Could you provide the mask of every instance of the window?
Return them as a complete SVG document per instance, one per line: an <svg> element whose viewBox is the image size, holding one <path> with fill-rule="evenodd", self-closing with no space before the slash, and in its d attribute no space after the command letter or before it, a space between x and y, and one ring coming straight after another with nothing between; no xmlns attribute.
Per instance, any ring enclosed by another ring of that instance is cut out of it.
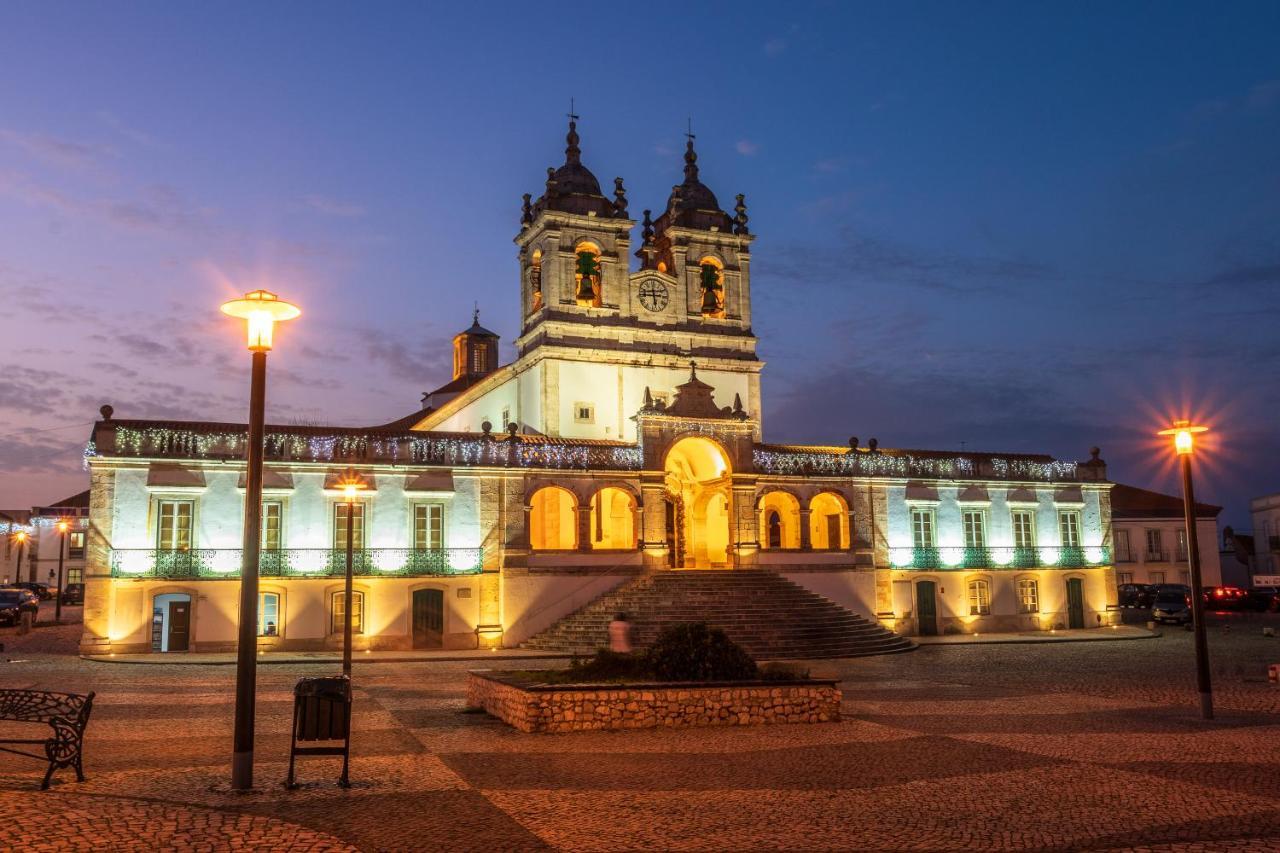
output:
<svg viewBox="0 0 1280 853"><path fill-rule="evenodd" d="M509 407L505 407L502 409L501 420L501 426L504 433L510 423L510 411Z"/></svg>
<svg viewBox="0 0 1280 853"><path fill-rule="evenodd" d="M594 406L590 403L574 403L574 418L576 423L585 423L589 424L594 423Z"/></svg>
<svg viewBox="0 0 1280 853"><path fill-rule="evenodd" d="M192 545L193 502L163 500L158 503L157 549L171 551L188 551Z"/></svg>
<svg viewBox="0 0 1280 853"><path fill-rule="evenodd" d="M1080 537L1079 533L1080 523L1080 515L1078 511L1063 511L1059 513L1060 543L1062 547L1076 548L1080 546Z"/></svg>
<svg viewBox="0 0 1280 853"><path fill-rule="evenodd" d="M582 242L575 247L575 272L574 276L575 286L574 298L579 306L600 306L602 302L602 278L601 249L592 242Z"/></svg>
<svg viewBox="0 0 1280 853"><path fill-rule="evenodd" d="M349 506L354 510L352 516L352 547L355 551L364 548L364 527L365 509L364 505L358 503L351 505L345 502L338 502L334 506L333 546L335 550L345 551L347 547L347 515Z"/></svg>
<svg viewBox="0 0 1280 853"><path fill-rule="evenodd" d="M1145 531L1146 539L1146 560L1149 561L1161 562L1165 560L1165 556L1163 552L1162 533L1161 529L1148 529Z"/></svg>
<svg viewBox="0 0 1280 853"><path fill-rule="evenodd" d="M85 543L86 535L84 531L71 531L68 536L68 557L72 559L78 559L85 557Z"/></svg>
<svg viewBox="0 0 1280 853"><path fill-rule="evenodd" d="M335 635L344 633L345 607L346 592L335 592L332 597L332 612L333 616L331 630ZM358 591L353 593L352 628L353 634L363 634L364 593Z"/></svg>
<svg viewBox="0 0 1280 853"><path fill-rule="evenodd" d="M1113 532L1115 542L1116 554L1116 561L1124 563L1134 562L1130 541L1129 531L1124 529L1118 529Z"/></svg>
<svg viewBox="0 0 1280 853"><path fill-rule="evenodd" d="M258 613L258 627L257 632L258 636L266 636L271 637L278 636L280 628L279 613L280 596L276 593L266 592L259 594Z"/></svg>
<svg viewBox="0 0 1280 853"><path fill-rule="evenodd" d="M1161 571L1154 571L1149 573L1150 581L1151 584L1165 584L1165 573Z"/></svg>
<svg viewBox="0 0 1280 853"><path fill-rule="evenodd" d="M934 548L934 510L927 508L912 508L911 512L913 539L913 544L916 549Z"/></svg>
<svg viewBox="0 0 1280 853"><path fill-rule="evenodd" d="M282 546L282 503L278 501L268 501L262 503L261 536L261 549L269 551L278 551Z"/></svg>
<svg viewBox="0 0 1280 853"><path fill-rule="evenodd" d="M1118 584L1125 585L1134 583L1134 572L1118 572Z"/></svg>
<svg viewBox="0 0 1280 853"><path fill-rule="evenodd" d="M1184 529L1178 529L1176 535L1177 561L1184 562L1188 560L1188 552L1187 531Z"/></svg>
<svg viewBox="0 0 1280 853"><path fill-rule="evenodd" d="M440 504L416 504L413 509L413 536L414 548L418 550L438 549L443 547L443 523L444 507Z"/></svg>
<svg viewBox="0 0 1280 853"><path fill-rule="evenodd" d="M990 586L987 580L973 580L968 583L969 609L970 615L990 615Z"/></svg>
<svg viewBox="0 0 1280 853"><path fill-rule="evenodd" d="M724 265L719 259L711 256L704 256L699 263L699 282L702 293L701 312L705 316L723 317L726 303L725 282L723 269Z"/></svg>
<svg viewBox="0 0 1280 853"><path fill-rule="evenodd" d="M535 550L577 548L578 517L576 501L572 493L562 487L548 486L538 490L530 497L529 525L530 547Z"/></svg>
<svg viewBox="0 0 1280 853"><path fill-rule="evenodd" d="M985 546L985 511L978 509L968 509L963 511L963 521L966 548L981 548Z"/></svg>
<svg viewBox="0 0 1280 853"><path fill-rule="evenodd" d="M1016 510L1011 513L1014 548L1033 548L1035 544L1035 512L1031 510Z"/></svg>
<svg viewBox="0 0 1280 853"><path fill-rule="evenodd" d="M1038 582L1034 579L1022 579L1017 582L1017 591L1019 612L1026 614L1038 613Z"/></svg>
<svg viewBox="0 0 1280 853"><path fill-rule="evenodd" d="M476 345L471 352L471 358L470 373L479 375L487 373L487 347Z"/></svg>

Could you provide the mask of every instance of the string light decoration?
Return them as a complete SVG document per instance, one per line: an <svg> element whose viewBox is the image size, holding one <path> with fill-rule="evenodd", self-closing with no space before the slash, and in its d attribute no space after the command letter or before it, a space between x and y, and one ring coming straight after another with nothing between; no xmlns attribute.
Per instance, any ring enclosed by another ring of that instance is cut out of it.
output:
<svg viewBox="0 0 1280 853"><path fill-rule="evenodd" d="M756 470L761 473L791 475L914 477L933 479L973 478L981 475L973 457L964 456L940 457L923 457L905 453L786 451L765 450L757 448L753 452L753 460ZM1076 479L1077 463L1055 461L1043 462L1027 459L1007 459L994 457L989 460L993 478L1003 479L1055 481Z"/></svg>

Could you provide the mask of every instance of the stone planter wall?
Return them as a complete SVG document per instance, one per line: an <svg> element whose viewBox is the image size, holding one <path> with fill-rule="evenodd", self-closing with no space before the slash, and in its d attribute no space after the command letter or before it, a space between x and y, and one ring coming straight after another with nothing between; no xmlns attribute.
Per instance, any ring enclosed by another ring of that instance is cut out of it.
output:
<svg viewBox="0 0 1280 853"><path fill-rule="evenodd" d="M525 684L489 671L468 672L467 706L481 709L524 732L563 732L587 730L825 722L840 720L841 694L835 681L816 680L788 683L766 682L730 682L704 685L681 684L575 685Z"/></svg>

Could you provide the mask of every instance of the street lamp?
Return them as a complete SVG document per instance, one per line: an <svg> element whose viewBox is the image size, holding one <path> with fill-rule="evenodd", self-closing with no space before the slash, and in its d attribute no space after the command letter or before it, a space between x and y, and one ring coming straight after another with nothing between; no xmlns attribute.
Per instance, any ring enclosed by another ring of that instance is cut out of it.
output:
<svg viewBox="0 0 1280 853"><path fill-rule="evenodd" d="M1180 456L1184 505L1184 512L1192 587L1192 615L1194 631L1197 682L1202 718L1208 720L1213 719L1213 707L1204 613L1203 593L1196 524L1195 502L1192 478L1191 460L1194 450L1194 435L1208 431L1208 427L1192 425L1188 420L1176 420L1171 428L1159 431L1158 436L1173 436L1176 454Z"/></svg>
<svg viewBox="0 0 1280 853"><path fill-rule="evenodd" d="M259 564L260 556L262 469L263 463L266 355L271 348L274 324L295 318L302 313L297 306L279 299L276 294L263 290L257 290L222 305L221 312L247 321L247 347L252 353L251 384L247 460L244 536L243 541L237 657L234 738L231 785L234 790L252 789L253 767L254 720L256 693L256 650Z"/></svg>
<svg viewBox="0 0 1280 853"><path fill-rule="evenodd" d="M66 551L67 538L70 525L65 518L59 520L56 525L59 535L59 550L58 559L57 582L55 597L55 624L60 623L62 598L64 559Z"/></svg>
<svg viewBox="0 0 1280 853"><path fill-rule="evenodd" d="M25 530L18 530L12 534L12 538L17 544L17 558L15 564L15 583L21 581L22 562L24 549L27 539L27 534ZM35 580L33 567L31 570L30 580Z"/></svg>
<svg viewBox="0 0 1280 853"><path fill-rule="evenodd" d="M367 489L367 483L354 469L348 468L338 483L346 503L346 547L344 600L343 653L343 674L349 678L351 673L352 663L353 609L353 575L354 517L358 492Z"/></svg>

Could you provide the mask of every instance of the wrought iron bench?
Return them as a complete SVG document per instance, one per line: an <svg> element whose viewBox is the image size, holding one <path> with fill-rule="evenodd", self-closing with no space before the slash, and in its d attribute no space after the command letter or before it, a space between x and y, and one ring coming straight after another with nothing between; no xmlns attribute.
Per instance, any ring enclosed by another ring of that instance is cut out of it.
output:
<svg viewBox="0 0 1280 853"><path fill-rule="evenodd" d="M48 789L53 773L59 768L74 767L79 782L85 780L82 768L82 749L83 735L91 712L94 692L84 695L69 693L15 689L0 689L0 721L46 723L54 729L52 737L41 739L18 739L0 738L0 750L40 760L48 760L49 765L41 786L42 790ZM43 745L45 756L3 745Z"/></svg>

